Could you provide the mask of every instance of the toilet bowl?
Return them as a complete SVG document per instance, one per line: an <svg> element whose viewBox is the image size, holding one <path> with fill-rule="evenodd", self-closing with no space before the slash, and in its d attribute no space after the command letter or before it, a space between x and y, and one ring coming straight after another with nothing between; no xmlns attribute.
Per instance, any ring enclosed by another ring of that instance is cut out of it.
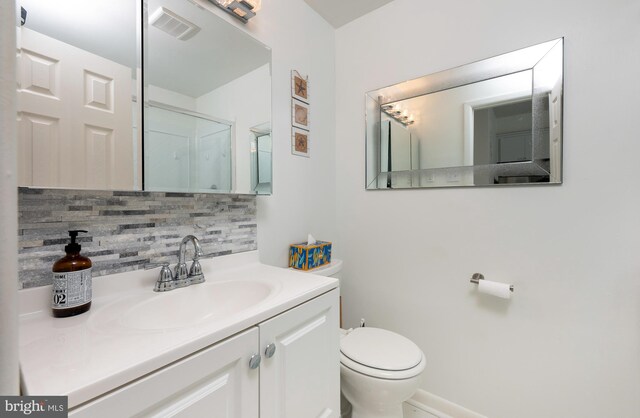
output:
<svg viewBox="0 0 640 418"><path fill-rule="evenodd" d="M352 330L342 330L340 347L341 401L341 416L355 418L403 418L402 403L413 395L418 387L421 374L425 367L426 361L423 353L412 341L400 335L387 330L369 327L363 327ZM342 261L335 258L329 265L309 271L311 273L341 279Z"/></svg>
<svg viewBox="0 0 640 418"><path fill-rule="evenodd" d="M355 329L342 336L340 345L341 371L341 387L342 393L352 406L352 418L403 418L402 403L413 395L418 387L421 374L425 367L426 361L423 353L412 341L400 335L384 329L365 327Z"/></svg>

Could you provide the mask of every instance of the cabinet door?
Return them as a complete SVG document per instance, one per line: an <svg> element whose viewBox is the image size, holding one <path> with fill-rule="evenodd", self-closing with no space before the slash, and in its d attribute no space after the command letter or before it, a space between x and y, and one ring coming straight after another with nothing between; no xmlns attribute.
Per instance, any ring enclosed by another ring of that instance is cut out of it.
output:
<svg viewBox="0 0 640 418"><path fill-rule="evenodd" d="M70 412L69 416L73 418L154 417L167 417L256 418L258 414L259 397L258 393L259 377L259 369L251 370L249 366L249 358L258 351L258 329L255 327L245 332L188 357L93 401Z"/></svg>
<svg viewBox="0 0 640 418"><path fill-rule="evenodd" d="M336 289L329 292L259 325L261 353L263 357L260 374L260 418L316 418L339 417L340 389L338 305L339 291ZM275 344L276 349L272 357L268 357L265 351L270 344Z"/></svg>

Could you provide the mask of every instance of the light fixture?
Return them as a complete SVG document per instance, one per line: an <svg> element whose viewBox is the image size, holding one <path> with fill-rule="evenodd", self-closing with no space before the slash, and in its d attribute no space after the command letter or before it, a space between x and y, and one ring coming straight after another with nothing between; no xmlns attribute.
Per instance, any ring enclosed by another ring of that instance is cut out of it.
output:
<svg viewBox="0 0 640 418"><path fill-rule="evenodd" d="M401 124L407 126L414 124L415 120L413 114L409 115L409 113L407 109L402 110L398 104L394 105L389 104L385 104L380 107L381 111Z"/></svg>
<svg viewBox="0 0 640 418"><path fill-rule="evenodd" d="M240 20L245 23L251 18L255 16L257 11L261 9L261 0L208 0L213 4L219 7Z"/></svg>

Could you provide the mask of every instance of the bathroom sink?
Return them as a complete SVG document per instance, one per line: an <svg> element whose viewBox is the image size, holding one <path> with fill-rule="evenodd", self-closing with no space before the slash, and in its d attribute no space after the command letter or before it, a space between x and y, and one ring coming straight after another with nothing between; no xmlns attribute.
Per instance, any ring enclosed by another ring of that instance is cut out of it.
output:
<svg viewBox="0 0 640 418"><path fill-rule="evenodd" d="M228 317L252 307L268 299L274 290L274 286L266 282L242 280L208 282L166 292L157 293L150 290L133 294L108 304L98 309L94 318L94 325L109 323L110 325L133 330L165 331L197 326L207 321L211 321L223 317Z"/></svg>
<svg viewBox="0 0 640 418"><path fill-rule="evenodd" d="M139 270L93 278L93 304L88 312L68 318L55 318L50 314L51 287L39 287L20 291L21 322L20 343L20 358L25 394L58 394L68 396L70 408L77 406L203 349L209 347L336 288L338 283L333 279L267 265L260 263L257 250L201 260L206 282L164 292L153 292L158 270Z"/></svg>

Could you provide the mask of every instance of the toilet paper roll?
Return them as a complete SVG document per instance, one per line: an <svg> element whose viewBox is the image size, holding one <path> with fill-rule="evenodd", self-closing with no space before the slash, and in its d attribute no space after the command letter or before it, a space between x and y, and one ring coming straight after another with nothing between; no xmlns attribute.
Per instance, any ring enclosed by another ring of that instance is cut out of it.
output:
<svg viewBox="0 0 640 418"><path fill-rule="evenodd" d="M479 280L478 287L478 291L482 293L487 294L506 299L510 299L511 296L510 285L508 284L491 281L485 280Z"/></svg>

